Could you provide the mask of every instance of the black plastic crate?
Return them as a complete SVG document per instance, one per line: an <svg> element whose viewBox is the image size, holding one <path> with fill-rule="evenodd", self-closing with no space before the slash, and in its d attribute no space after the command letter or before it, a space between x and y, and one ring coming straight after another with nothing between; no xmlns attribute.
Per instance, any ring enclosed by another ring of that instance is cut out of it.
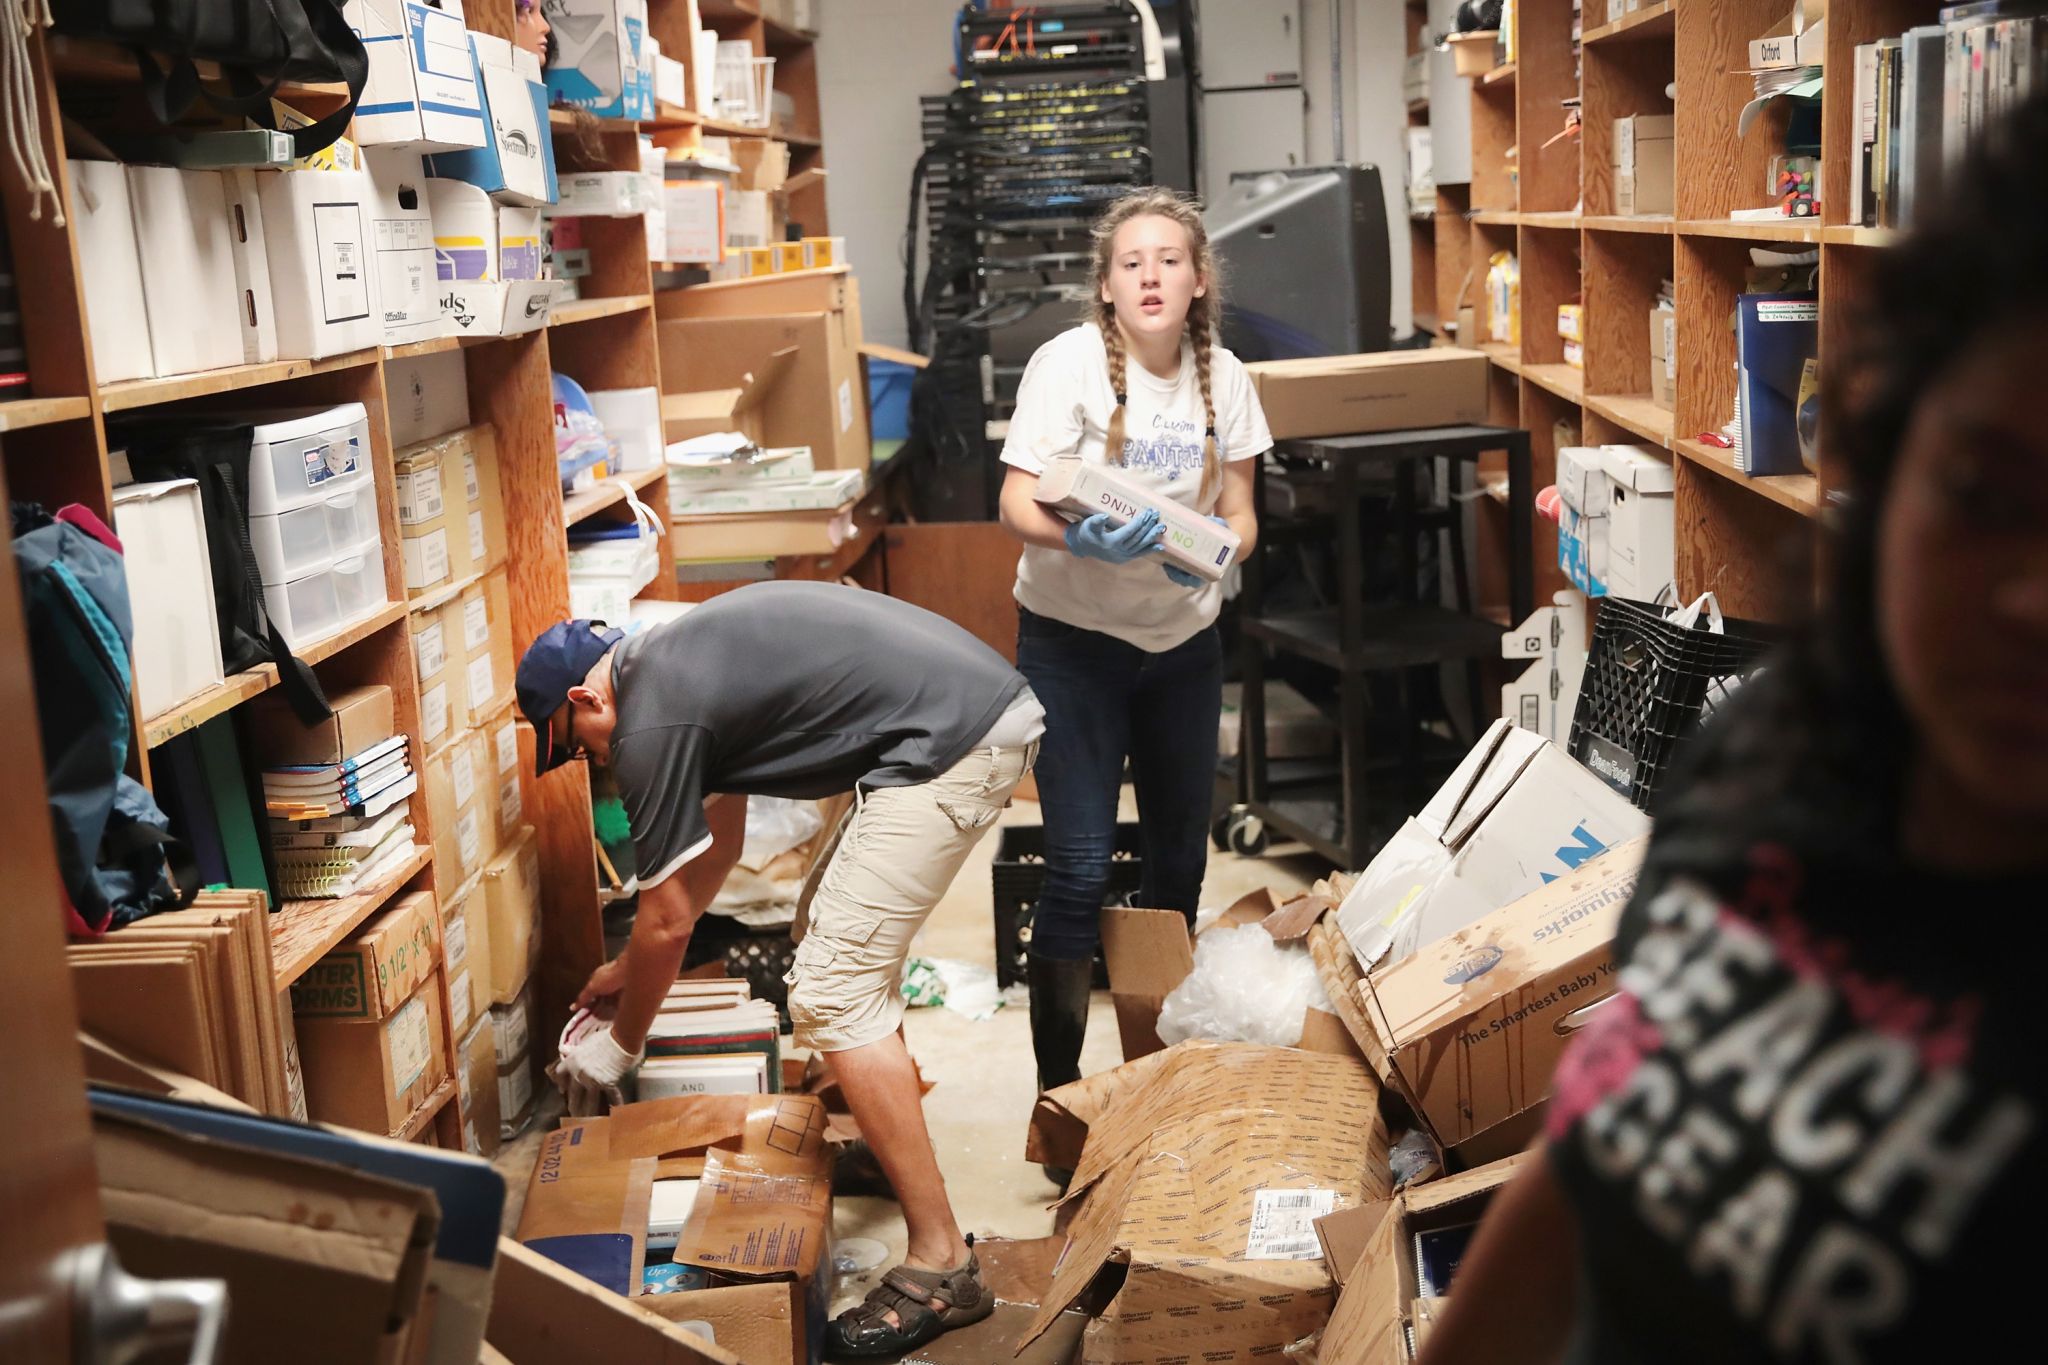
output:
<svg viewBox="0 0 2048 1365"><path fill-rule="evenodd" d="M686 971L716 961L723 963L726 976L748 981L753 998L775 1003L785 1029L789 1028L788 988L783 978L793 965L796 946L787 927L756 931L728 917L708 915L701 917L692 936L683 965Z"/></svg>
<svg viewBox="0 0 2048 1365"><path fill-rule="evenodd" d="M1000 988L1025 980L1025 960L1031 933L1032 916L1045 882L1045 833L1042 826L1010 826L1002 829L992 871L997 976ZM1108 885L1105 890L1105 905L1116 903L1138 891L1142 877L1140 826L1135 822L1120 822L1117 826ZM1095 986L1104 989L1109 983L1099 948L1095 963Z"/></svg>
<svg viewBox="0 0 2048 1365"><path fill-rule="evenodd" d="M1696 726L1709 692L1717 683L1746 674L1777 638L1767 626L1725 618L1724 633L1682 628L1665 620L1662 608L1613 597L1601 598L1595 631L1570 732L1569 751L1582 764L1641 809L1650 809L1678 751Z"/></svg>

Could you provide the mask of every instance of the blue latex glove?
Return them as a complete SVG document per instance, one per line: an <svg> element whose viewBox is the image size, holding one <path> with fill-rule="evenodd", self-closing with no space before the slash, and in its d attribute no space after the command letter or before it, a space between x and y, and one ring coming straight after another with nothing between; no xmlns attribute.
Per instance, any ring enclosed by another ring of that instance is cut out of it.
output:
<svg viewBox="0 0 2048 1365"><path fill-rule="evenodd" d="M1208 585L1208 581L1168 561L1162 566L1167 577L1178 586L1189 589L1198 589ZM1226 518L1212 515L1208 519L1219 525L1228 526Z"/></svg>
<svg viewBox="0 0 2048 1365"><path fill-rule="evenodd" d="M1157 512L1149 508L1120 528L1108 514L1097 513L1067 527L1063 535L1068 549L1077 556L1119 565L1128 563L1149 553L1157 546L1163 534Z"/></svg>

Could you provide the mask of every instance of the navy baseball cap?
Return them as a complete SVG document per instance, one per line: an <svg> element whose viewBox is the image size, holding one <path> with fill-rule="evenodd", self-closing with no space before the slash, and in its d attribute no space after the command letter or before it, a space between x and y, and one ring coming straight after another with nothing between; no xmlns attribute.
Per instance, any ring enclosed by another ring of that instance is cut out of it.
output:
<svg viewBox="0 0 2048 1365"><path fill-rule="evenodd" d="M600 621L580 619L555 624L540 634L525 652L516 671L516 696L519 708L536 732L536 774L545 774L569 759L567 752L556 753L549 721L567 700L570 689L582 685L590 670L623 636L623 632Z"/></svg>

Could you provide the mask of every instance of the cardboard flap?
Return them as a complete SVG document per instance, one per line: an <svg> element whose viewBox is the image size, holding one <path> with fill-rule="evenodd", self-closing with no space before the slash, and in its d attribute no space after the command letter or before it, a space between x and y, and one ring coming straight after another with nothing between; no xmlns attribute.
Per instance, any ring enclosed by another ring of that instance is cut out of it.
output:
<svg viewBox="0 0 2048 1365"><path fill-rule="evenodd" d="M1193 968L1193 949L1185 916L1180 911L1127 908L1104 909L1101 920L1102 947L1113 992L1135 996L1164 997L1183 981Z"/></svg>
<svg viewBox="0 0 2048 1365"><path fill-rule="evenodd" d="M650 1365L741 1365L739 1358L639 1307L634 1300L607 1292L511 1239L501 1239L487 1339L519 1365L578 1365L591 1360L628 1361Z"/></svg>
<svg viewBox="0 0 2048 1365"><path fill-rule="evenodd" d="M1503 720L1494 723L1507 729L1490 747L1486 759L1457 798L1443 829L1442 842L1454 854L1473 836L1526 770L1539 758L1548 740Z"/></svg>
<svg viewBox="0 0 2048 1365"><path fill-rule="evenodd" d="M1519 1175L1527 1164L1544 1159L1540 1152L1523 1152L1466 1172L1448 1176L1413 1187L1404 1192L1403 1199L1408 1213L1418 1215L1433 1212L1473 1198L1488 1195Z"/></svg>
<svg viewBox="0 0 2048 1365"><path fill-rule="evenodd" d="M661 411L664 424L672 422L727 422L737 413L740 401L747 391L742 388L730 388L661 395Z"/></svg>
<svg viewBox="0 0 2048 1365"><path fill-rule="evenodd" d="M1295 942L1305 938L1325 913L1335 909L1337 903L1327 896L1312 891L1295 897L1264 918L1261 922L1276 943Z"/></svg>
<svg viewBox="0 0 2048 1365"><path fill-rule="evenodd" d="M823 1153L824 1103L813 1095L740 1095L680 1096L621 1106L604 1120L582 1121L581 1128L598 1134L597 1150L605 1159L673 1158L707 1154L713 1147L723 1150L727 1165L772 1173L812 1174Z"/></svg>
<svg viewBox="0 0 2048 1365"><path fill-rule="evenodd" d="M814 167L788 176L778 191L785 196L794 194L815 185L824 183L827 173L826 168Z"/></svg>
<svg viewBox="0 0 2048 1365"><path fill-rule="evenodd" d="M1275 912L1278 904L1270 888L1259 888L1241 897L1206 928L1240 927L1249 924L1266 922Z"/></svg>
<svg viewBox="0 0 2048 1365"><path fill-rule="evenodd" d="M1320 1358L1331 1365L1408 1365L1412 1358L1403 1339L1402 1320L1401 1267L1407 1254L1403 1236L1403 1201L1397 1197L1381 1205L1384 1211L1349 1272L1323 1335Z"/></svg>
<svg viewBox="0 0 2048 1365"><path fill-rule="evenodd" d="M1633 446L1601 446L1601 459L1608 478L1617 484L1639 494L1667 495L1675 492L1675 472L1672 465Z"/></svg>
<svg viewBox="0 0 2048 1365"><path fill-rule="evenodd" d="M810 1174L767 1174L745 1158L715 1148L706 1154L701 1184L688 1220L680 1231L673 1258L677 1262L716 1270L722 1275L785 1279L810 1277L816 1270L823 1250L829 1240L832 1202L830 1171L820 1154ZM816 1106L820 1120L813 1140L823 1146L822 1104Z"/></svg>
<svg viewBox="0 0 2048 1365"><path fill-rule="evenodd" d="M1393 1073L1384 1043L1369 1020L1361 1003L1360 987L1362 980L1354 954L1334 920L1325 920L1313 928L1308 936L1309 949L1321 982L1334 1010L1376 1076L1384 1085Z"/></svg>
<svg viewBox="0 0 2048 1365"><path fill-rule="evenodd" d="M1378 1228L1394 1207L1394 1201L1378 1201L1336 1211L1315 1221L1316 1232L1322 1248L1326 1267L1334 1280L1341 1286L1347 1283Z"/></svg>
<svg viewBox="0 0 2048 1365"><path fill-rule="evenodd" d="M733 406L734 413L747 413L760 407L785 379L794 361L798 347L785 347L772 352L756 371L748 375Z"/></svg>
<svg viewBox="0 0 2048 1365"><path fill-rule="evenodd" d="M875 342L863 342L857 349L864 356L900 364L916 369L926 369L931 363L930 358L911 351Z"/></svg>

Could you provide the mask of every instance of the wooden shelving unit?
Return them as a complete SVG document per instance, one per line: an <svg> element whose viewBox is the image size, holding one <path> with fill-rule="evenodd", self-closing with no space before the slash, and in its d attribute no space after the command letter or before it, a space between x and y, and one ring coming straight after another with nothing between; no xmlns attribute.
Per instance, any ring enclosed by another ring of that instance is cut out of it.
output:
<svg viewBox="0 0 2048 1365"><path fill-rule="evenodd" d="M1663 451L1674 463L1679 530L1676 569L1683 596L1713 588L1729 614L1763 620L1790 620L1811 601L1817 523L1828 503L1828 473L1750 479L1708 441L1733 415L1735 345L1728 324L1752 249L1775 246L1820 253L1822 359L1845 342L1850 307L1864 287L1873 255L1897 239L1891 231L1848 225L1846 203L1830 197L1815 220L1735 221L1732 212L1766 204L1766 166L1777 139L1770 112L1746 138L1736 137L1737 116L1753 94L1746 45L1783 19L1784 0L1664 0L1585 30L1579 52L1572 49L1570 0L1520 0L1514 78L1471 80L1472 183L1439 186L1436 219L1413 229L1417 312L1453 320L1461 308L1477 308L1479 335L1485 336L1484 281L1489 255L1513 249L1521 268L1521 342L1516 347L1484 340L1478 347L1493 361L1492 416L1530 428L1539 478L1549 473L1558 439L1632 443ZM1936 19L1939 0L1868 0L1831 12L1824 66L1823 173L1827 185L1846 185L1854 47ZM1616 214L1612 167L1613 120L1635 114L1676 115L1676 212L1642 217ZM1650 399L1648 313L1663 280L1675 284L1677 323L1674 408ZM1563 367L1554 307L1576 299L1584 305L1583 372ZM1580 139L1551 141L1561 126L1558 100L1577 94L1585 118Z"/></svg>
<svg viewBox="0 0 2048 1365"><path fill-rule="evenodd" d="M282 901L272 915L272 948L276 988L282 992L431 864L432 850L420 846L400 870L371 889L350 897Z"/></svg>
<svg viewBox="0 0 2048 1365"><path fill-rule="evenodd" d="M625 501L625 492L618 486L622 478L637 495L658 491L662 501L666 500L667 469L664 465L650 469L608 479L595 488L564 499L564 525L574 525Z"/></svg>

